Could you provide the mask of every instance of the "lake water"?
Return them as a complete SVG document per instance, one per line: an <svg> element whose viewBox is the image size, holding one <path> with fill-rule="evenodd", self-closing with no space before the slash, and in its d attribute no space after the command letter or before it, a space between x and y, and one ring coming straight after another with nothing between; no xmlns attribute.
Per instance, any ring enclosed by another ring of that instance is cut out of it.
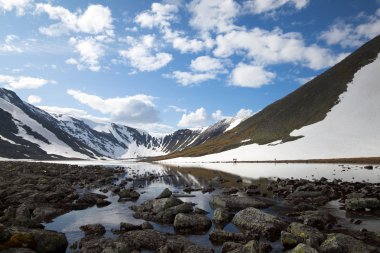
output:
<svg viewBox="0 0 380 253"><path fill-rule="evenodd" d="M143 175L149 172L161 175L172 175L168 177L162 177L152 182L141 180L134 180L133 185L142 196L135 202L118 202L118 195L107 193L112 204L102 208L93 207L85 210L73 211L57 218L51 223L45 224L47 229L65 232L70 244L84 236L79 227L86 224L101 223L106 227L107 232L106 236L114 237L110 230L119 228L120 222L126 222L140 225L144 220L134 219L132 211L128 208L132 205L138 205L147 200L158 196L161 191L167 188L176 193L182 193L184 185L191 185L197 187L208 185L209 180L215 176L220 175L228 180L227 186L232 186L236 181L238 175L247 183L263 180L281 178L303 178L311 180L324 177L330 180L339 179L346 181L365 181L375 183L380 182L380 168L375 165L373 170L363 169L363 165L308 164L241 163L235 164L224 164L220 163L206 164L180 164L170 165L164 164L136 163L116 161L70 161L65 163L85 165L122 166L128 168L126 177L136 174ZM327 204L326 208L339 218L347 227L356 226L355 228L365 227L369 230L380 231L380 219L376 217L360 217L364 221L359 227L347 221L345 211L339 210L339 203L335 201ZM212 211L209 204L210 193L192 192L194 197L179 198L184 201L196 203L198 207L208 211L211 219ZM212 245L207 235L192 235L187 237L193 242L215 248L215 252L220 252L220 246ZM284 215L287 211L287 205L281 206L281 202L275 207L269 208L263 211L270 213ZM169 233L174 233L172 226L165 226L153 223L156 230ZM230 224L224 229L230 231L239 231L234 225ZM133 186L130 182L126 187ZM95 192L100 193L97 189Z"/></svg>

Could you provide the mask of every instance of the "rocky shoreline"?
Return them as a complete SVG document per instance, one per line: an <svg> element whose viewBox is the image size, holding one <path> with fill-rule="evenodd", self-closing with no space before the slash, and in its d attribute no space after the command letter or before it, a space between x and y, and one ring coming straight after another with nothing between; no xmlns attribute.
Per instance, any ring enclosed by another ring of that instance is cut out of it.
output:
<svg viewBox="0 0 380 253"><path fill-rule="evenodd" d="M110 194L117 196L121 204L138 200L144 192L144 185L138 185L141 180L153 182L163 177L169 178L174 176L169 173L162 175L154 172L137 175L134 171L127 168L104 168L96 166L81 167L73 165L63 165L38 163L0 162L0 252L65 252L69 249L73 252L115 253L120 252L184 252L189 253L215 252L209 247L188 239L192 235L205 235L213 245L220 245L222 252L295 252L319 252L323 253L338 252L380 252L380 232L368 231L364 228L358 229L344 227L337 218L323 208L325 204L333 200L338 200L343 211L353 214L369 214L380 218L380 183L329 181L324 178L318 180L292 179L263 180L253 183L236 176L212 172L201 174L207 183L202 186L187 184L182 185L179 193L166 188L152 198L129 207L134 217L146 221L139 224L121 222L119 227L111 230L114 236L104 236L107 230L103 224L85 224L79 228L85 233L83 238L70 245L64 233L45 230L43 224L65 213L94 206L101 208L111 203L104 194ZM200 209L197 204L187 201L195 192L209 197L210 211ZM166 233L156 230L154 224L160 224L174 228L174 233ZM353 219L351 224L360 224L361 219ZM237 231L229 231L228 226L235 226ZM93 189L99 189L103 194L93 193ZM272 212L280 208L283 212Z"/></svg>

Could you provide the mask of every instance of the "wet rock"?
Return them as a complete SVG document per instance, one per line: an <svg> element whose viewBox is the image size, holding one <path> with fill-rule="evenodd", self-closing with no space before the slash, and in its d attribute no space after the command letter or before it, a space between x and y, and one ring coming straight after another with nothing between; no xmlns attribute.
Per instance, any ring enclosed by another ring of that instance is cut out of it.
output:
<svg viewBox="0 0 380 253"><path fill-rule="evenodd" d="M152 203L152 210L157 213L161 211L165 210L169 208L177 206L183 203L182 201L176 198L172 197L168 198L167 198L155 200Z"/></svg>
<svg viewBox="0 0 380 253"><path fill-rule="evenodd" d="M226 208L230 210L241 210L249 207L260 208L265 208L270 206L271 205L260 200L249 197L224 196L215 195L211 197L210 201L210 205L213 207L219 207Z"/></svg>
<svg viewBox="0 0 380 253"><path fill-rule="evenodd" d="M62 209L52 207L48 207L48 206L46 207L38 207L34 209L32 215L32 219L39 222L49 222L55 217L64 213L65 211Z"/></svg>
<svg viewBox="0 0 380 253"><path fill-rule="evenodd" d="M286 222L283 221L277 217L263 212L255 208L246 208L235 215L232 221L233 224L248 231L262 235L266 237L271 240L277 239L280 235L281 230L287 226Z"/></svg>
<svg viewBox="0 0 380 253"><path fill-rule="evenodd" d="M99 207L103 207L107 206L111 204L111 202L103 199L98 199L96 203L96 206Z"/></svg>
<svg viewBox="0 0 380 253"><path fill-rule="evenodd" d="M251 240L246 244L241 247L242 248L236 248L235 250L228 252L231 253L260 253L260 247L259 242L255 240Z"/></svg>
<svg viewBox="0 0 380 253"><path fill-rule="evenodd" d="M318 253L318 251L310 246L306 244L300 243L302 244L298 244L295 248L288 252L293 253Z"/></svg>
<svg viewBox="0 0 380 253"><path fill-rule="evenodd" d="M367 208L370 209L376 209L380 208L380 201L376 198L353 198L349 199L346 199L345 204L346 211L347 210L353 210L351 211L363 210Z"/></svg>
<svg viewBox="0 0 380 253"><path fill-rule="evenodd" d="M25 248L10 248L8 249L2 250L1 253L35 253L37 252L31 249Z"/></svg>
<svg viewBox="0 0 380 253"><path fill-rule="evenodd" d="M372 165L368 165L363 167L368 170L373 170L373 166Z"/></svg>
<svg viewBox="0 0 380 253"><path fill-rule="evenodd" d="M187 247L183 253L214 253L214 250L211 249L203 246L197 245L192 245L188 247Z"/></svg>
<svg viewBox="0 0 380 253"><path fill-rule="evenodd" d="M323 229L328 224L334 224L337 222L336 218L326 211L306 211L298 218L306 225L318 228L319 229Z"/></svg>
<svg viewBox="0 0 380 253"><path fill-rule="evenodd" d="M181 253L185 251L185 249L194 244L183 236L175 235L174 235L168 237L166 242L165 245L158 249L158 253Z"/></svg>
<svg viewBox="0 0 380 253"><path fill-rule="evenodd" d="M140 225L136 225L128 223L126 223L122 222L121 224L120 222L120 233L123 233L135 230L142 230L142 226Z"/></svg>
<svg viewBox="0 0 380 253"><path fill-rule="evenodd" d="M153 225L152 224L148 222L145 222L141 224L141 228L144 229L153 229Z"/></svg>
<svg viewBox="0 0 380 253"><path fill-rule="evenodd" d="M312 183L308 183L304 185L302 185L297 187L295 191L287 195L286 199L290 202L294 204L298 204L307 202L318 206L322 205L326 203L330 200L336 198L336 193L334 189L327 185L317 185Z"/></svg>
<svg viewBox="0 0 380 253"><path fill-rule="evenodd" d="M85 234L85 236L95 235L99 236L105 234L106 231L104 226L100 224L88 224L80 227L80 231L81 229Z"/></svg>
<svg viewBox="0 0 380 253"><path fill-rule="evenodd" d="M208 212L204 210L197 207L195 208L194 209L194 213L199 214L208 214Z"/></svg>
<svg viewBox="0 0 380 253"><path fill-rule="evenodd" d="M118 253L133 252L133 247L128 244L124 242L118 241L116 241L110 238L98 237L86 237L81 239L80 244L80 252L87 253ZM79 251L74 251L77 252Z"/></svg>
<svg viewBox="0 0 380 253"><path fill-rule="evenodd" d="M215 224L222 225L228 223L230 220L231 216L228 210L227 210L223 208L216 208L213 213L212 220Z"/></svg>
<svg viewBox="0 0 380 253"><path fill-rule="evenodd" d="M157 231L150 229L147 229L143 230L138 230L130 231L122 235L120 239L128 244L132 246L136 249L141 249L156 250L164 246L167 239L167 236L164 235Z"/></svg>
<svg viewBox="0 0 380 253"><path fill-rule="evenodd" d="M173 225L176 230L182 233L191 233L196 232L194 233L204 232L208 231L211 226L211 222L209 218L207 216L198 214L186 214L180 213L175 216L175 217Z"/></svg>
<svg viewBox="0 0 380 253"><path fill-rule="evenodd" d="M281 231L281 242L285 250L286 249L291 249L295 247L300 243L302 242L302 239L298 236L294 235L291 233L285 231Z"/></svg>
<svg viewBox="0 0 380 253"><path fill-rule="evenodd" d="M1 224L0 225L0 244L1 244L7 241L11 236L11 234L7 228Z"/></svg>
<svg viewBox="0 0 380 253"><path fill-rule="evenodd" d="M376 252L374 247L369 246L358 240L348 235L346 235L338 233L339 234L330 234L328 235L326 240L320 245L319 250L322 253L333 253L337 252L352 253L365 253Z"/></svg>
<svg viewBox="0 0 380 253"><path fill-rule="evenodd" d="M227 241L239 243L245 243L249 241L248 236L242 233L234 233L228 232L224 230L218 229L214 229L209 235L209 240L217 244L222 244L223 242L227 242Z"/></svg>
<svg viewBox="0 0 380 253"><path fill-rule="evenodd" d="M231 195L237 193L239 190L238 189L234 187L229 187L231 188L227 188L223 189L222 194L227 195Z"/></svg>
<svg viewBox="0 0 380 253"><path fill-rule="evenodd" d="M169 198L172 194L172 192L167 188L165 188L157 198L156 196L156 199Z"/></svg>
<svg viewBox="0 0 380 253"><path fill-rule="evenodd" d="M222 246L221 253L225 253L233 251L237 249L239 249L243 247L243 245L239 243L231 242L224 242Z"/></svg>
<svg viewBox="0 0 380 253"><path fill-rule="evenodd" d="M317 229L300 223L299 223L294 222L289 225L288 230L289 232L299 238L302 242L307 244L313 247L318 248L321 243L323 242L325 238L324 234Z"/></svg>
<svg viewBox="0 0 380 253"><path fill-rule="evenodd" d="M294 210L297 211L303 211L316 210L316 207L312 205L305 203L299 203L301 204L296 204L298 205L294 206Z"/></svg>

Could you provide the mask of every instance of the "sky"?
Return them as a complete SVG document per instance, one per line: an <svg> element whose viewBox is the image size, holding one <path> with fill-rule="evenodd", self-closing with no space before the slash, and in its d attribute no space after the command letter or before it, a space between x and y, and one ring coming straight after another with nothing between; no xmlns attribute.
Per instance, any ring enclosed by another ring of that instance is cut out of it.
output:
<svg viewBox="0 0 380 253"><path fill-rule="evenodd" d="M22 99L51 113L61 113L100 122L111 121L159 133L170 132L180 128L204 127L227 117L248 117L288 94L341 60L370 39L380 34L380 0L170 0L162 1L126 0L86 1L0 0L0 86L15 91Z"/></svg>

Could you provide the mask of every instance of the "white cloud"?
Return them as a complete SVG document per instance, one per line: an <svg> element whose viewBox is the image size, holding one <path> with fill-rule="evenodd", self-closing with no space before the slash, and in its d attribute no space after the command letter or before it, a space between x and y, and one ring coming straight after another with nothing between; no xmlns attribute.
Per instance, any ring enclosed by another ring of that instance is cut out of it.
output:
<svg viewBox="0 0 380 253"><path fill-rule="evenodd" d="M234 54L243 54L254 61L256 63L262 65L285 63L299 63L314 70L318 70L323 68L332 66L344 57L346 54L335 55L331 50L314 45L306 46L301 34L297 33L283 33L281 29L276 29L269 31L258 28L255 28L251 30L235 30L222 35L218 35L216 41L217 46L213 53L218 57L229 57Z"/></svg>
<svg viewBox="0 0 380 253"><path fill-rule="evenodd" d="M27 102L31 104L36 104L41 103L42 99L41 97L34 95L30 95L29 97L28 95Z"/></svg>
<svg viewBox="0 0 380 253"><path fill-rule="evenodd" d="M86 116L88 116L88 113L85 111L80 109L63 107L51 106L37 106L41 109L49 113L54 114L60 114L72 116L80 118Z"/></svg>
<svg viewBox="0 0 380 253"><path fill-rule="evenodd" d="M209 56L201 56L199 57L198 57L194 60L191 61L191 65L190 66L193 71L205 72L214 71L220 71L224 69L224 66L220 59L213 58Z"/></svg>
<svg viewBox="0 0 380 253"><path fill-rule="evenodd" d="M40 78L31 77L23 76L18 76L0 75L0 84L5 84L7 88L15 90L18 89L36 89L50 83L52 84L56 83L56 82L52 80L48 80Z"/></svg>
<svg viewBox="0 0 380 253"><path fill-rule="evenodd" d="M244 7L251 12L255 14L259 14L267 12L271 12L276 10L286 5L292 5L298 10L305 8L308 4L309 4L310 0L249 0L244 3Z"/></svg>
<svg viewBox="0 0 380 253"><path fill-rule="evenodd" d="M171 4L167 4L153 3L150 10L142 12L135 17L135 22L139 24L142 27L146 28L161 27L165 27L170 26L170 22L171 22L177 19L178 6Z"/></svg>
<svg viewBox="0 0 380 253"><path fill-rule="evenodd" d="M207 36L203 36L205 37L201 39L191 39L182 32L177 31L173 31L170 27L166 27L160 30L163 34L163 38L167 41L165 42L171 43L173 48L178 50L182 53L197 53L203 50L207 49L211 49L214 45L215 44L213 40Z"/></svg>
<svg viewBox="0 0 380 253"><path fill-rule="evenodd" d="M239 5L235 1L231 0L193 0L188 6L190 12L192 16L190 20L190 25L194 28L198 30L202 33L206 34L213 31L218 33L222 32L226 32L231 30L235 28L235 25L233 23L235 19L239 13Z"/></svg>
<svg viewBox="0 0 380 253"><path fill-rule="evenodd" d="M66 62L67 64L76 65L79 70L81 70L87 67L92 71L96 72L101 69L100 63L100 59L104 56L105 53L103 45L93 38L88 36L87 38L81 39L71 38L70 43L80 55L80 59L69 58Z"/></svg>
<svg viewBox="0 0 380 253"><path fill-rule="evenodd" d="M198 108L195 112L191 112L187 114L183 114L181 119L178 123L178 126L181 127L203 127L208 125L209 123L209 117L205 109L206 108L200 107L202 108Z"/></svg>
<svg viewBox="0 0 380 253"><path fill-rule="evenodd" d="M66 92L75 99L81 103L87 105L93 109L98 111L102 113L111 115L111 120L119 122L125 122L126 124L133 123L154 123L159 121L158 111L155 106L153 97L142 94L137 95L133 96L109 98L110 99L103 99L98 96L89 94L76 90L69 90Z"/></svg>
<svg viewBox="0 0 380 253"><path fill-rule="evenodd" d="M54 24L47 27L42 27L38 30L42 33L49 36L58 36L63 34L67 34L71 32L79 33L79 32L91 34L105 34L109 36L113 36L113 22L111 10L109 8L102 5L89 5L87 9L82 13L80 9L75 12L71 12L67 9L61 6L52 6L51 4L47 4L38 3L36 6L36 14L47 13L50 19L54 20L58 20L59 22Z"/></svg>
<svg viewBox="0 0 380 253"><path fill-rule="evenodd" d="M253 115L254 114L252 110L248 109L240 109L235 116L225 116L221 110L217 110L210 115L206 110L205 108L201 107L192 112L184 113L181 118L177 125L179 126L177 127L191 128L195 128L208 126L216 122L226 119L234 118L245 119Z"/></svg>
<svg viewBox="0 0 380 253"><path fill-rule="evenodd" d="M235 116L237 118L241 118L245 119L252 116L254 113L251 109L247 109L243 108L239 110Z"/></svg>
<svg viewBox="0 0 380 253"><path fill-rule="evenodd" d="M175 79L177 82L184 86L188 86L193 84L197 84L205 81L215 79L216 77L216 73L198 73L179 71L174 71L173 73L169 75L164 75L167 77Z"/></svg>
<svg viewBox="0 0 380 253"><path fill-rule="evenodd" d="M173 110L177 112L187 113L186 112L188 111L185 109L181 108L177 106L171 105L168 106L168 107Z"/></svg>
<svg viewBox="0 0 380 253"><path fill-rule="evenodd" d="M361 45L368 40L371 39L380 34L380 7L374 15L367 16L365 22L364 22L356 26L341 21L330 26L328 30L322 32L319 38L325 41L329 45L333 45L338 44L345 48L348 47L356 47Z"/></svg>
<svg viewBox="0 0 380 253"><path fill-rule="evenodd" d="M122 58L127 59L131 66L136 69L140 71L154 71L159 69L167 65L172 59L172 55L164 52L159 52L157 47L155 43L155 37L151 35L146 35L137 40L130 37L129 40L132 45L129 49L125 50L120 50L119 54Z"/></svg>
<svg viewBox="0 0 380 253"><path fill-rule="evenodd" d="M3 44L0 44L0 53L3 52L7 53L12 52L20 53L24 51L19 47L15 45L15 41L19 38L15 35L11 34L5 37L4 42Z"/></svg>
<svg viewBox="0 0 380 253"><path fill-rule="evenodd" d="M264 85L269 84L276 76L276 74L265 70L262 66L248 65L243 63L239 63L232 72L231 77L231 84L235 86L255 88L259 88L263 86Z"/></svg>
<svg viewBox="0 0 380 253"><path fill-rule="evenodd" d="M25 14L25 10L31 6L32 0L0 0L0 11L6 12L15 10L17 15L19 15L20 16Z"/></svg>

